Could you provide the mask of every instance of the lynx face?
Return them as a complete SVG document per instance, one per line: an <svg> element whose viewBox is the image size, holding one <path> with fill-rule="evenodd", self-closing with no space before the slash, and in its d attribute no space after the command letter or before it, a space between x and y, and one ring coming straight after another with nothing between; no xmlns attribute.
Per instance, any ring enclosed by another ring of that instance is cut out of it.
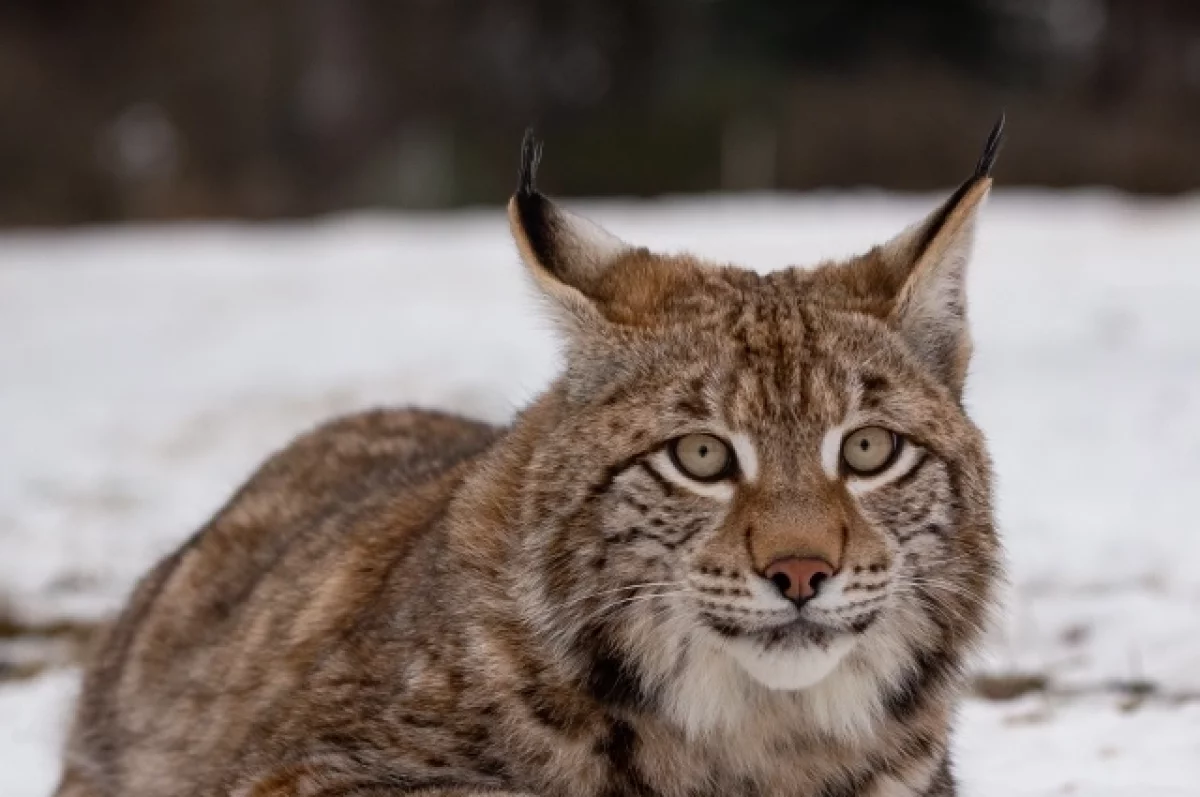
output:
<svg viewBox="0 0 1200 797"><path fill-rule="evenodd" d="M796 710L817 730L844 735L864 730L916 689L938 689L948 682L984 622L998 568L998 549L991 520L989 464L981 435L964 413L960 399L970 347L965 321L964 277L975 214L991 182L979 174L934 215L889 243L849 262L765 274L634 248L555 206L531 188L536 152L528 152L526 181L509 209L515 234L530 271L564 323L568 345L564 418L535 454L521 520L529 535L524 608L604 698L659 706L694 733Z"/></svg>

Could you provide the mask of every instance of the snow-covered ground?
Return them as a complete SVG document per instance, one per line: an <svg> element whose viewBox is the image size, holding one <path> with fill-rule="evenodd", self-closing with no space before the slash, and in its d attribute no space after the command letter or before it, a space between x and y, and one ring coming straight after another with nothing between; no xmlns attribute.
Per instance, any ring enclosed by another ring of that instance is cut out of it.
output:
<svg viewBox="0 0 1200 797"><path fill-rule="evenodd" d="M204 520L262 458L303 428L334 413L382 403L437 405L500 421L548 382L555 370L555 345L528 294L499 209L454 215L352 217L288 226L194 226L0 236L0 613L59 638L59 647L0 637L0 672L24 676L0 682L0 796L39 797L52 789L64 722L77 679L56 624L100 619L117 609L133 579ZM968 402L992 441L1013 586L1009 612L979 670L986 674L1022 673L1046 678L1047 685L1013 701L974 699L964 709L957 753L966 795L1200 795L1200 516L1193 503L1200 494L1200 201L1133 202L1102 194L1001 194L986 208L971 284L977 353ZM855 251L898 230L930 208L935 199L859 195L584 205L582 209L629 240L769 269Z"/></svg>

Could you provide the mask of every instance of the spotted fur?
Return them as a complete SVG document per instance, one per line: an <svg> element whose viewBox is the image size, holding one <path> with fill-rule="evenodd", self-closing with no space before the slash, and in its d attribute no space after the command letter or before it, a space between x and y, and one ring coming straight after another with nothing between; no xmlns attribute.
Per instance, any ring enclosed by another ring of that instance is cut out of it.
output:
<svg viewBox="0 0 1200 797"><path fill-rule="evenodd" d="M946 205L890 243L846 262L760 274L632 247L556 206L533 187L538 150L530 141L509 215L523 260L562 325L568 353L565 374L506 429L415 409L367 413L322 426L274 456L206 527L144 578L88 670L67 755L59 797L466 795L942 797L955 793L947 748L964 661L985 623L999 566L986 447L960 402L969 354L964 276L976 211L987 191L991 156ZM880 476L856 477L838 459L843 435L870 423L899 432L904 441L893 465ZM738 462L732 477L712 484L692 480L669 455L670 440L701 431L726 441ZM836 569L814 598L798 608L760 573L780 556L820 556Z"/></svg>

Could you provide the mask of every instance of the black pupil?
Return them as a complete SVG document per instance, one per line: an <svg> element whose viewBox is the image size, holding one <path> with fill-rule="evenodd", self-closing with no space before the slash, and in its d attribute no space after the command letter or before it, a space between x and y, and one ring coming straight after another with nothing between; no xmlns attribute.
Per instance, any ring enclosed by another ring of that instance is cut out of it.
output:
<svg viewBox="0 0 1200 797"><path fill-rule="evenodd" d="M870 443L868 439L864 437L860 443L860 447L863 452L867 451L870 447Z"/></svg>
<svg viewBox="0 0 1200 797"><path fill-rule="evenodd" d="M698 452L701 457L706 457L708 453L708 447L705 445L701 445Z"/></svg>

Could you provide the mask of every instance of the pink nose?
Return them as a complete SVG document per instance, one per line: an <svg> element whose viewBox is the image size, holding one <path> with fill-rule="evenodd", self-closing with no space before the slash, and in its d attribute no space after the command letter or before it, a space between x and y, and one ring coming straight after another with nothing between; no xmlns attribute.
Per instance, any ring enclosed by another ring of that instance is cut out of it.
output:
<svg viewBox="0 0 1200 797"><path fill-rule="evenodd" d="M818 558L785 557L774 561L765 568L762 575L773 582L784 596L793 601L799 603L810 599L815 596L821 584L834 574L834 568L825 560Z"/></svg>

